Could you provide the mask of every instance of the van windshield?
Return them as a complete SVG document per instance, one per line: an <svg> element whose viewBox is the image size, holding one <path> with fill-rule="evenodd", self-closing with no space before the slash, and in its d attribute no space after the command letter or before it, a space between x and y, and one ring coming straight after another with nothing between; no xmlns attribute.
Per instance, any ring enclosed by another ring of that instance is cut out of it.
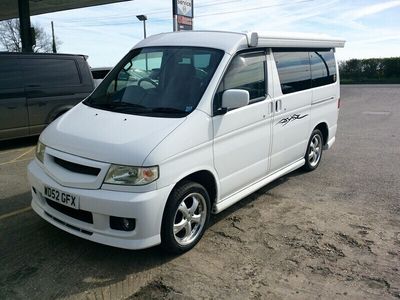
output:
<svg viewBox="0 0 400 300"><path fill-rule="evenodd" d="M163 117L184 117L195 109L210 81L223 55L223 50L193 47L149 47L132 50L105 78L94 92L83 103L89 106L105 110L129 114Z"/></svg>

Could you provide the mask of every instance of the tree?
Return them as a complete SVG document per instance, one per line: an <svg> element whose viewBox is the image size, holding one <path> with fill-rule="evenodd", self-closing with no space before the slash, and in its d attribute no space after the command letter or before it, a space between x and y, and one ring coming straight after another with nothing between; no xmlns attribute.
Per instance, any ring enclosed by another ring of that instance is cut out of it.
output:
<svg viewBox="0 0 400 300"><path fill-rule="evenodd" d="M0 21L0 46L4 48L8 52L22 52L22 46L19 27L19 19L11 19L13 20ZM33 50L35 52L43 52L48 53L52 52L52 39L50 35L45 32L44 28L37 25L33 25L36 45L34 45ZM61 43L56 36L56 44L57 50Z"/></svg>

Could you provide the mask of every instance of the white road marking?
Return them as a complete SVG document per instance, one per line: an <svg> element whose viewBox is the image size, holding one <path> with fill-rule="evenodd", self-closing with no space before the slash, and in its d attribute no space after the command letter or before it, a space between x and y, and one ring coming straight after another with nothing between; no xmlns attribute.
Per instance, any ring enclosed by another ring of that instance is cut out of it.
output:
<svg viewBox="0 0 400 300"><path fill-rule="evenodd" d="M31 210L33 209L29 206L30 207L26 207L9 213L4 214L0 216L0 220L1 220L20 214Z"/></svg>
<svg viewBox="0 0 400 300"><path fill-rule="evenodd" d="M22 162L34 159L32 158L28 158L24 159L15 161L14 160L2 163L0 163L0 166L6 165L8 164Z"/></svg>
<svg viewBox="0 0 400 300"><path fill-rule="evenodd" d="M29 158L20 160L18 160L22 157L28 154L34 150L35 148L36 147L31 147L30 149L21 154L15 158L7 162L1 163L0 162L0 166L8 164L22 161L30 160L33 158Z"/></svg>

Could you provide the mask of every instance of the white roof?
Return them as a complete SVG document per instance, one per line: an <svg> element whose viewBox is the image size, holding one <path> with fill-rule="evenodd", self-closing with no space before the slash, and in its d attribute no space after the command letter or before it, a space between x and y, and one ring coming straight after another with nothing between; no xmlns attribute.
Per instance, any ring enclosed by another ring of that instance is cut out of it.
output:
<svg viewBox="0 0 400 300"><path fill-rule="evenodd" d="M324 35L299 33L277 32L252 32L244 33L216 31L182 31L178 32L163 33L151 36L139 42L134 48L157 46L192 46L214 48L220 49L230 54L234 54L236 51L252 47L274 47L309 48L329 48L344 47L345 41L338 38L334 38Z"/></svg>

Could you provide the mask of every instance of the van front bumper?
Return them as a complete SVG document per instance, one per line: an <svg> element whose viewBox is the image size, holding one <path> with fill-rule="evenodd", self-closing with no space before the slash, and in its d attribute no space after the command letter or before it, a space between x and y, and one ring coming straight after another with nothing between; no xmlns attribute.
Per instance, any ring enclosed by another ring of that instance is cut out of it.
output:
<svg viewBox="0 0 400 300"><path fill-rule="evenodd" d="M37 161L35 160L28 165L28 178L32 188L32 207L35 212L44 219L58 228L85 239L104 244L116 247L130 249L141 249L150 247L161 243L160 231L163 213L168 196L173 187L172 185L163 188L148 192L138 193L104 190L100 189L94 190L77 188L65 187L59 184L46 174L44 170L39 166ZM74 217L69 216L63 213L59 210L48 204L49 200L44 197L44 186L49 186L64 192L79 196L80 200L80 210L88 212L92 214L92 223L82 221ZM124 231L111 229L110 224L110 216L135 219L135 229L132 231Z"/></svg>

